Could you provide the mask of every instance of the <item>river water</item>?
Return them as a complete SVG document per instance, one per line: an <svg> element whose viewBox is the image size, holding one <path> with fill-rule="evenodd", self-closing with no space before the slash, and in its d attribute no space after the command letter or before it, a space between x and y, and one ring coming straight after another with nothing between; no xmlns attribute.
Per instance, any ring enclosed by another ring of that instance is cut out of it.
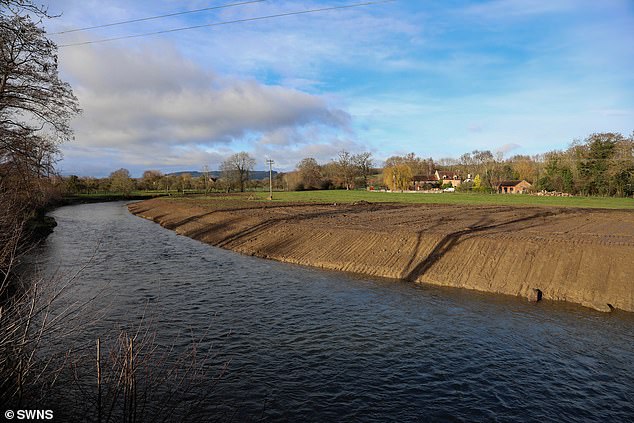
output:
<svg viewBox="0 0 634 423"><path fill-rule="evenodd" d="M93 348L97 336L106 339L122 330L152 332L156 345L172 348L171 355L183 354L194 345L198 353L206 357L204 391L191 390L182 400L199 404L204 420L240 421L632 421L634 417L634 316L628 313L604 314L573 305L551 302L532 305L521 299L329 272L248 257L202 244L130 214L122 202L63 207L51 213L59 225L37 253L34 266L65 277L83 269L57 304L75 306L74 322L82 325L48 343L48 349ZM59 407L73 407L60 402Z"/></svg>

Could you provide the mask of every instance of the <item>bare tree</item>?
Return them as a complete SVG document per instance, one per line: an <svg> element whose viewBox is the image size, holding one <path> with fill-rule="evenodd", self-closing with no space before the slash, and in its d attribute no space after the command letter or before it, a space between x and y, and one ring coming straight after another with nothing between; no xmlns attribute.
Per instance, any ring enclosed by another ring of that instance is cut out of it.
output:
<svg viewBox="0 0 634 423"><path fill-rule="evenodd" d="M0 16L0 140L0 162L8 162L21 163L26 170L37 170L38 174L42 172L50 172L57 152L57 144L72 139L72 131L69 124L71 118L80 112L77 100L68 84L58 78L57 47L51 40L47 39L45 31L27 14L20 14L19 6L34 7L28 2L3 0L3 10Z"/></svg>
<svg viewBox="0 0 634 423"><path fill-rule="evenodd" d="M368 152L362 152L364 153L357 154L352 157L353 162L357 169L359 174L363 180L363 186L367 188L368 182L368 177L372 170L373 164L372 153Z"/></svg>
<svg viewBox="0 0 634 423"><path fill-rule="evenodd" d="M0 0L0 9L3 15L8 14L22 14L27 13L31 14L40 18L51 17L48 13L47 9L44 6L35 4L30 0Z"/></svg>
<svg viewBox="0 0 634 423"><path fill-rule="evenodd" d="M246 184L255 165L255 159L245 152L240 152L231 156L221 164L221 171L224 177L231 187L238 187L244 193Z"/></svg>
<svg viewBox="0 0 634 423"><path fill-rule="evenodd" d="M347 190L352 188L357 169L356 169L354 164L353 157L349 152L342 150L338 155L338 157L335 162L337 166L338 173L343 182L343 184Z"/></svg>

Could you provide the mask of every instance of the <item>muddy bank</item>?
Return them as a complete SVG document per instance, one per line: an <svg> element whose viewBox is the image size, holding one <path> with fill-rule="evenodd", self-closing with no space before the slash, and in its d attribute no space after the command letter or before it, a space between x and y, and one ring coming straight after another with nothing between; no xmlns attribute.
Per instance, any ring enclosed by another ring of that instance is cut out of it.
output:
<svg viewBox="0 0 634 423"><path fill-rule="evenodd" d="M129 205L131 213L154 221L181 234L216 246L259 257L329 269L526 297L534 296L539 291L543 299L570 301L605 312L614 308L634 312L634 213L626 211L528 207L386 204L302 204L272 203L225 197L211 200L158 198Z"/></svg>

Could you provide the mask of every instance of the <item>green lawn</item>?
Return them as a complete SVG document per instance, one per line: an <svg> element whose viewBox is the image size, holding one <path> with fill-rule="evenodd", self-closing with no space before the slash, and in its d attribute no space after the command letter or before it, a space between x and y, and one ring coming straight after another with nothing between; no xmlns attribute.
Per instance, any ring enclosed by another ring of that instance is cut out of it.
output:
<svg viewBox="0 0 634 423"><path fill-rule="evenodd" d="M549 206L618 209L634 209L634 198L588 197L545 197L524 195L467 193L458 192L433 194L423 193L402 193L332 190L327 191L273 192L274 201L297 202L321 202L344 203L360 201L377 202L393 202L419 204L455 204L488 205L541 206ZM268 192L256 192L252 193L245 193L245 196L252 196L259 200L265 200L268 196Z"/></svg>

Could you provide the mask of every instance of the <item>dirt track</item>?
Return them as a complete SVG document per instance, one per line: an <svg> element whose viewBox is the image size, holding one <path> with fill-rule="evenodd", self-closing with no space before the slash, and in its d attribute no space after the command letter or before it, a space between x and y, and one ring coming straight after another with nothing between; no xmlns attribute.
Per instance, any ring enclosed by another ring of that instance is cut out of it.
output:
<svg viewBox="0 0 634 423"><path fill-rule="evenodd" d="M292 204L237 200L179 200L162 198L129 205L130 212L154 221L179 233L213 245L243 253L276 260L332 269L505 294L527 296L539 289L545 299L570 301L604 311L616 308L634 312L634 213L629 211L530 207L381 204Z"/></svg>

